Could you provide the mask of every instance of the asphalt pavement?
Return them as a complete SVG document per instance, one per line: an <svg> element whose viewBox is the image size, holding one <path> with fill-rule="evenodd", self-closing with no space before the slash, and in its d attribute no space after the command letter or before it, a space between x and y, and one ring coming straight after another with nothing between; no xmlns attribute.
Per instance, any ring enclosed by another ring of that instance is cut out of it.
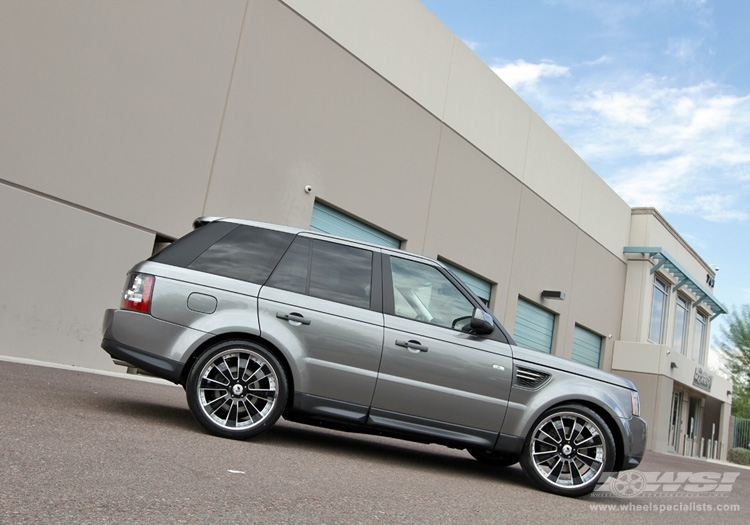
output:
<svg viewBox="0 0 750 525"><path fill-rule="evenodd" d="M182 388L164 383L0 360L0 524L90 523L95 524L280 524L419 523L452 524L513 523L655 523L704 524L714 519L723 524L750 522L750 470L730 465L649 452L637 472L605 490L576 500L552 495L534 489L518 466L498 470L479 464L464 451L304 426L280 420L268 433L245 443L208 436L190 415Z"/></svg>

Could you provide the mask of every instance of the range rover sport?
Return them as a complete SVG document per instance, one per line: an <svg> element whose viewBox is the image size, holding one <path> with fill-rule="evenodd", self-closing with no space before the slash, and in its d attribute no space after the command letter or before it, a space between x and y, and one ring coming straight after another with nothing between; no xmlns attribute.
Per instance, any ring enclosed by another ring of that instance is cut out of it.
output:
<svg viewBox="0 0 750 525"><path fill-rule="evenodd" d="M226 218L196 219L194 230L129 271L120 308L105 311L102 347L116 360L184 386L191 413L208 432L225 438L248 439L265 431L281 416L288 420L466 449L478 461L502 467L520 462L525 474L541 489L561 495L578 496L591 492L608 473L637 467L644 453L647 424L639 416L639 396L632 382L600 370L518 346L494 315L453 273L437 261L409 253L304 230Z"/></svg>

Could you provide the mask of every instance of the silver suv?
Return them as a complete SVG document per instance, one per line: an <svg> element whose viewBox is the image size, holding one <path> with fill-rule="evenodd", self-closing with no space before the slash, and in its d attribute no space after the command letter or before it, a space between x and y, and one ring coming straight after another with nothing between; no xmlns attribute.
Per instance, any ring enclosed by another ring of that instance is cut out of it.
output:
<svg viewBox="0 0 750 525"><path fill-rule="evenodd" d="M184 386L191 413L209 433L228 438L246 439L264 432L282 415L289 420L466 449L476 460L501 467L520 462L526 475L539 487L559 495L577 496L591 492L607 473L637 467L645 449L646 423L639 416L639 396L632 382L593 368L516 346L512 338L488 308L453 274L435 259L313 232L235 219L203 218L195 221L195 230L130 270L119 309L105 311L102 346L114 359Z"/></svg>

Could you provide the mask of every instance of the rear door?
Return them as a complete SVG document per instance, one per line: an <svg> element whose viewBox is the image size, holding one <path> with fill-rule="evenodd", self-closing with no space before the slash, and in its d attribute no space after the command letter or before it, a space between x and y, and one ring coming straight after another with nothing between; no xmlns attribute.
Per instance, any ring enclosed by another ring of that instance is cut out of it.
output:
<svg viewBox="0 0 750 525"><path fill-rule="evenodd" d="M298 235L259 294L259 321L262 335L291 354L292 366L296 367L295 382L295 408L323 417L363 422L373 394L382 351L383 327L381 280L381 260L379 251L353 245Z"/></svg>
<svg viewBox="0 0 750 525"><path fill-rule="evenodd" d="M506 412L513 369L510 345L491 336L477 336L461 330L466 326L476 304L443 270L421 260L396 255L384 258L384 350L371 410L370 423L378 426L430 434L444 438L467 442L475 446L493 448Z"/></svg>

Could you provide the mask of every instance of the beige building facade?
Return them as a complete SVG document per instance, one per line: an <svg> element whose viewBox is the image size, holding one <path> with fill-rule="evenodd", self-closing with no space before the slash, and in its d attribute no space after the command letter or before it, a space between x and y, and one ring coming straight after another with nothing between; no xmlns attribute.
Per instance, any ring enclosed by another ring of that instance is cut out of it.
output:
<svg viewBox="0 0 750 525"><path fill-rule="evenodd" d="M731 398L727 382L705 369L711 319L724 311L710 290L714 272L655 210L631 209L539 116L417 0L234 0L188 3L177 0L104 2L82 0L75 2L3 2L0 6L0 122L0 207L4 213L0 257L0 355L113 371L119 370L99 347L102 311L117 304L127 270L163 243L187 233L198 215L231 216L302 227L362 228L382 235L406 250L441 259L472 281L501 321L522 344L627 376L641 389L643 411L650 424L649 448L682 453L704 437L725 444ZM663 324L657 341L651 337L656 282L666 290L656 298ZM676 405L680 425L666 425ZM675 344L675 325L686 331Z"/></svg>

